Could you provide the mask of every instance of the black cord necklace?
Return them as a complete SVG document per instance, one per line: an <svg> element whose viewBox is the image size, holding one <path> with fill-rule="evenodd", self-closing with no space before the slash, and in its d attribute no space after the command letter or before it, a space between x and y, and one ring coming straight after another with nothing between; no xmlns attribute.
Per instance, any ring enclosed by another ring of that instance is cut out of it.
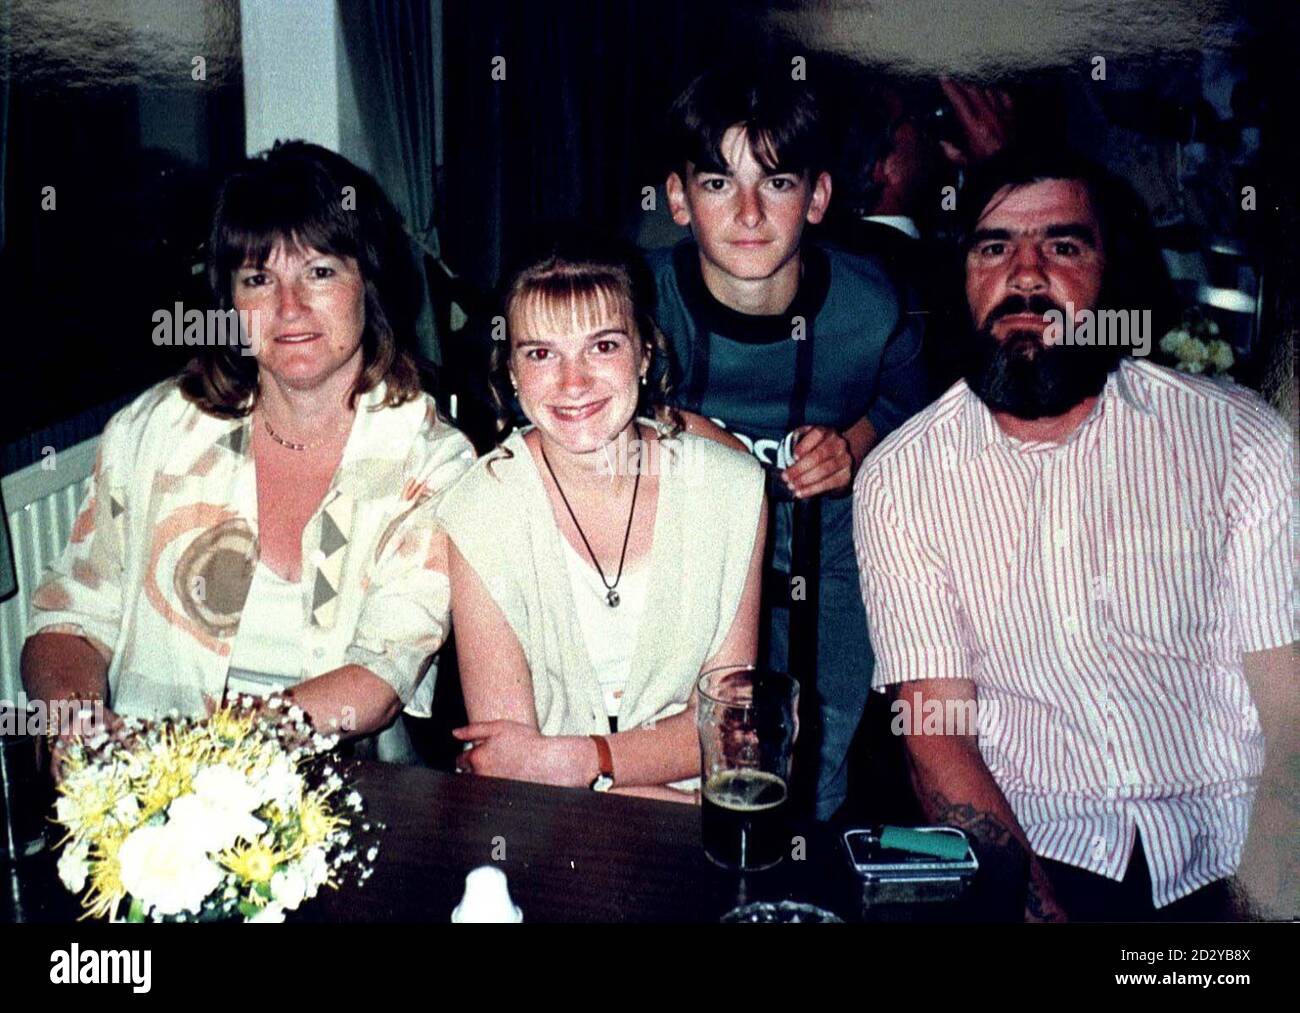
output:
<svg viewBox="0 0 1300 1013"><path fill-rule="evenodd" d="M581 526L547 457L543 443L540 439L538 444L544 462L552 479L594 565L603 585L607 589L606 600L611 608L618 606L621 600L616 588L621 579L637 500L641 470L639 461L634 482L634 490L622 547L617 574L612 584L607 581L603 570ZM641 435L638 422L634 424L639 444Z"/></svg>

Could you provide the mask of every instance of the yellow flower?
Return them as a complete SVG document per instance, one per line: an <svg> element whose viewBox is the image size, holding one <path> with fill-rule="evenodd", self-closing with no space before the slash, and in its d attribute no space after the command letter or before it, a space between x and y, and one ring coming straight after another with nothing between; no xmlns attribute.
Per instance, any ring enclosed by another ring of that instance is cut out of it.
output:
<svg viewBox="0 0 1300 1013"><path fill-rule="evenodd" d="M225 763L237 769L245 767L247 758L242 748L228 746L217 741L201 729L187 728L177 729L168 727L162 730L160 741L141 757L145 762L145 771L136 778L133 787L139 799L144 820L166 809L175 799L192 791L195 773L204 767Z"/></svg>
<svg viewBox="0 0 1300 1013"><path fill-rule="evenodd" d="M207 725L214 736L228 743L239 743L247 737L254 724L254 715L250 713L241 717L237 716L229 706L224 706L212 714Z"/></svg>
<svg viewBox="0 0 1300 1013"><path fill-rule="evenodd" d="M279 806L274 803L268 803L261 812L260 818L273 830L277 832L285 828L285 826L289 821L285 813Z"/></svg>
<svg viewBox="0 0 1300 1013"><path fill-rule="evenodd" d="M121 870L118 858L118 851L127 834L118 829L104 835L91 846L90 857L89 888L83 903L86 912L82 917L103 917L111 914L126 895L126 890L121 880Z"/></svg>
<svg viewBox="0 0 1300 1013"><path fill-rule="evenodd" d="M334 814L331 810L326 797L319 794L307 794L302 798L298 813L301 835L298 850L304 850L324 842L335 829L346 824L347 820Z"/></svg>
<svg viewBox="0 0 1300 1013"><path fill-rule="evenodd" d="M121 808L121 803L132 795L129 783L114 771L102 778L67 775L59 787L60 796L56 804L56 820L70 831L77 831L84 837L93 838L124 818L134 826L133 813Z"/></svg>
<svg viewBox="0 0 1300 1013"><path fill-rule="evenodd" d="M192 791L194 764L189 758L168 751L155 755L148 770L137 783L136 790L145 819L166 809L174 799Z"/></svg>
<svg viewBox="0 0 1300 1013"><path fill-rule="evenodd" d="M268 883L279 865L285 862L288 856L272 847L264 839L250 844L238 845L222 853L218 859L219 863L239 877L240 881L256 883Z"/></svg>

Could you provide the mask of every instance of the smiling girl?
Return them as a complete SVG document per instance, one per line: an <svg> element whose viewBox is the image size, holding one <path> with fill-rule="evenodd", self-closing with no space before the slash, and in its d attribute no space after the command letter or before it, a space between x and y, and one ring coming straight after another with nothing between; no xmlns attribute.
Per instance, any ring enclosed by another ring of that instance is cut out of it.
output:
<svg viewBox="0 0 1300 1013"><path fill-rule="evenodd" d="M510 340L494 351L498 403L503 407L511 387L530 425L511 434L450 493L438 514L449 535L453 611L469 725L456 734L470 746L459 761L462 769L492 776L689 799L679 790L700 773L693 693L698 674L711 665L754 661L765 511L762 472L752 458L695 433L701 423L664 408L664 349L634 292L632 268L618 254L558 244L515 277L504 300Z"/></svg>

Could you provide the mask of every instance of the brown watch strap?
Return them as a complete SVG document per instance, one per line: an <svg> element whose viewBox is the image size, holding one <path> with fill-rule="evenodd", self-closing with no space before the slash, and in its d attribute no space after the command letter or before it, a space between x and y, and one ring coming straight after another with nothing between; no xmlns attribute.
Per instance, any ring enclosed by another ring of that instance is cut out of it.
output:
<svg viewBox="0 0 1300 1013"><path fill-rule="evenodd" d="M598 754L599 772L612 780L614 775L612 755L607 739L603 736L591 734L590 738L595 742Z"/></svg>

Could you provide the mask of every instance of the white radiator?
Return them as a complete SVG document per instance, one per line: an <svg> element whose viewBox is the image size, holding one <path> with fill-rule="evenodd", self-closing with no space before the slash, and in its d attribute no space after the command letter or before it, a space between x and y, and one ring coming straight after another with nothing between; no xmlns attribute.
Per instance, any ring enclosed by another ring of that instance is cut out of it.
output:
<svg viewBox="0 0 1300 1013"><path fill-rule="evenodd" d="M18 589L16 596L0 604L0 700L16 700L21 690L19 661L26 628L29 597L46 565L63 551L78 509L85 497L94 465L98 437L57 453L53 468L41 461L0 479L11 538Z"/></svg>

